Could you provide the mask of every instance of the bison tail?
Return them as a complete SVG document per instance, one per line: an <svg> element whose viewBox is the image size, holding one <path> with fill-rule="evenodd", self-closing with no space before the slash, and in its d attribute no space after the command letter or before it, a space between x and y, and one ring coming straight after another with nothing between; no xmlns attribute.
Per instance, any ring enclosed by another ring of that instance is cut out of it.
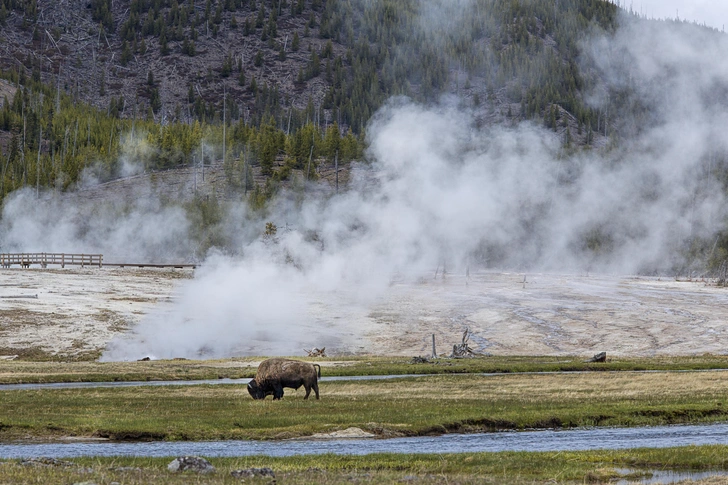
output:
<svg viewBox="0 0 728 485"><path fill-rule="evenodd" d="M319 379L321 376L321 368L319 364L315 364L314 362L313 366L318 369L318 374L317 372Z"/></svg>

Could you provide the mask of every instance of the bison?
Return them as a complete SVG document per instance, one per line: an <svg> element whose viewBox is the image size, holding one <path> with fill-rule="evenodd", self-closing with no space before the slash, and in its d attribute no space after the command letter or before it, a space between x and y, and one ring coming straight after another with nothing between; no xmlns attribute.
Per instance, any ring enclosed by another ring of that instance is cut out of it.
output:
<svg viewBox="0 0 728 485"><path fill-rule="evenodd" d="M308 399L311 389L316 393L316 399L320 399L317 380L321 375L319 365L283 358L274 358L263 361L259 366L255 378L248 383L248 391L254 399L260 400L272 394L274 400L283 398L283 387L298 389L303 385L306 391L304 399Z"/></svg>

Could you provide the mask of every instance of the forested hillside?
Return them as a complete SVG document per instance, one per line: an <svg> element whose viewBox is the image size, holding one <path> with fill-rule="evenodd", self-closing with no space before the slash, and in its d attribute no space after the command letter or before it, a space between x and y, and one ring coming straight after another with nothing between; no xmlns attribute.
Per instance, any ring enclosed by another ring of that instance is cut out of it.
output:
<svg viewBox="0 0 728 485"><path fill-rule="evenodd" d="M136 173L222 163L226 181L256 208L262 208L280 184L294 179L316 180L319 165L340 163L345 171L350 161L365 159L368 128L374 114L393 96L404 96L425 107L446 101L473 118L475 128L539 126L561 147L557 160L587 152L621 153L636 136L665 121L659 112L667 104L650 96L664 96L659 76L652 86L638 86L628 65L616 76L584 51L589 38L613 36L624 19L637 17L604 0L213 0L0 0L0 198L22 187L59 192ZM615 246L607 221L579 231L577 246L597 254ZM693 237L690 252L714 259L728 251L726 231L708 241ZM724 154L715 150L694 156L711 161L705 179L728 180ZM568 162L557 181L567 187L584 167ZM618 166L630 157L623 153L601 159L597 165ZM698 35L713 38L721 34L704 28ZM538 221L548 204L539 202Z"/></svg>
<svg viewBox="0 0 728 485"><path fill-rule="evenodd" d="M222 119L227 124L225 147L236 172L246 172L245 166L263 164L263 173L273 176L273 159L284 156L288 161L282 177L311 158L340 156L343 161L361 156L362 136L370 116L390 97L399 94L430 102L445 93L455 93L475 110L483 123L536 118L558 131L566 143L594 144L596 133L606 132L610 120L584 103L582 93L589 85L576 68L578 44L591 24L609 30L615 25L616 6L601 0L584 0L519 2L495 0L461 3L433 2L450 13L447 19L437 18L419 1L293 0L143 0L39 1L1 0L0 5L0 62L10 86L24 88L7 97L0 114L0 130L4 131L2 195L24 185L73 187L87 165L95 164L94 176L104 181L121 174L118 158L123 142L144 133L154 152L144 160L149 170L191 164L203 137L212 148L205 158L222 157Z"/></svg>
<svg viewBox="0 0 728 485"><path fill-rule="evenodd" d="M169 121L220 121L225 100L230 120L241 118L257 126L273 115L278 127L299 126L312 119L321 124L336 122L359 133L383 100L397 93L428 101L447 91L465 96L475 106L497 102L498 109L511 102L511 117L552 116L544 111L556 102L581 122L596 129L597 115L584 108L580 94L585 85L577 67L578 45L590 24L609 30L614 28L617 8L604 0L531 1L480 0L471 2L374 0L143 0L37 1L1 0L3 68L24 71L26 75L59 86L64 92L125 117L146 117Z"/></svg>

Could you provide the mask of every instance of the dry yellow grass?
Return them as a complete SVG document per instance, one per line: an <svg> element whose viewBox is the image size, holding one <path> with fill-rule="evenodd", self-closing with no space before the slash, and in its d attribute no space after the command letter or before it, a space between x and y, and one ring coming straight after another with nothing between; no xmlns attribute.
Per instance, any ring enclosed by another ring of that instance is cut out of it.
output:
<svg viewBox="0 0 728 485"><path fill-rule="evenodd" d="M704 398L725 396L725 385L728 381L728 371L704 371L700 372L661 372L657 373L627 372L605 372L558 374L511 374L492 376L437 376L408 380L406 387L406 398L426 398L435 395L443 399L459 400L466 398L472 399L497 400L517 399L521 402L538 402L544 400L568 400L581 399L587 396L592 399L628 399L648 395L657 400L663 397L687 397L700 395ZM364 388L356 383L343 383L327 391L328 395L355 396L365 392L372 397L392 397L403 396L403 386L401 381L382 381L376 385Z"/></svg>

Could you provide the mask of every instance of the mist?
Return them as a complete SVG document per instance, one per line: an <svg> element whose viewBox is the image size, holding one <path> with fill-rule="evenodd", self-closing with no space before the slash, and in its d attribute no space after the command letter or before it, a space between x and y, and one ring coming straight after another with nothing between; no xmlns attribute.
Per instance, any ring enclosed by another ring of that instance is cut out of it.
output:
<svg viewBox="0 0 728 485"><path fill-rule="evenodd" d="M434 105L423 105L406 98L392 98L374 115L367 128L367 161L353 167L350 187L338 195L301 199L285 192L272 202L265 219L251 220L244 206L230 209L225 225L247 235L234 239L235 247L209 255L192 280L182 285L173 305L160 305L127 334L111 342L101 360L248 355L294 355L314 346L345 352L362 350L371 309L386 298L393 282L413 284L440 269L456 274L479 270L672 274L704 268L704 262L685 258L690 247L712 241L726 222L724 189L713 175L715 154L726 151L724 106L728 89L728 65L720 61L728 54L727 37L692 26L624 19L615 35L598 33L581 47L585 75L599 80L588 95L593 106L607 110L614 107L614 97L631 90L639 101L649 115L612 122L618 145L602 149L568 150L562 136L535 123L478 127L478 113L462 107L462 100L446 96ZM171 246L179 257L191 250L184 212L153 199L142 201L122 214L106 209L99 218L89 218L66 205L58 218L28 192L19 192L5 203L1 226L3 250L92 251L124 255L124 251L140 251L149 256ZM261 234L266 221L279 228L275 235L251 238L252 231Z"/></svg>
<svg viewBox="0 0 728 485"><path fill-rule="evenodd" d="M87 200L55 194L47 194L39 200L34 189L22 189L11 194L5 199L0 226L0 246L3 252L41 252L103 254L106 262L113 263L185 262L195 248L188 238L190 224L182 207L164 204L158 197L140 198L130 202L121 200L111 195L104 201Z"/></svg>

